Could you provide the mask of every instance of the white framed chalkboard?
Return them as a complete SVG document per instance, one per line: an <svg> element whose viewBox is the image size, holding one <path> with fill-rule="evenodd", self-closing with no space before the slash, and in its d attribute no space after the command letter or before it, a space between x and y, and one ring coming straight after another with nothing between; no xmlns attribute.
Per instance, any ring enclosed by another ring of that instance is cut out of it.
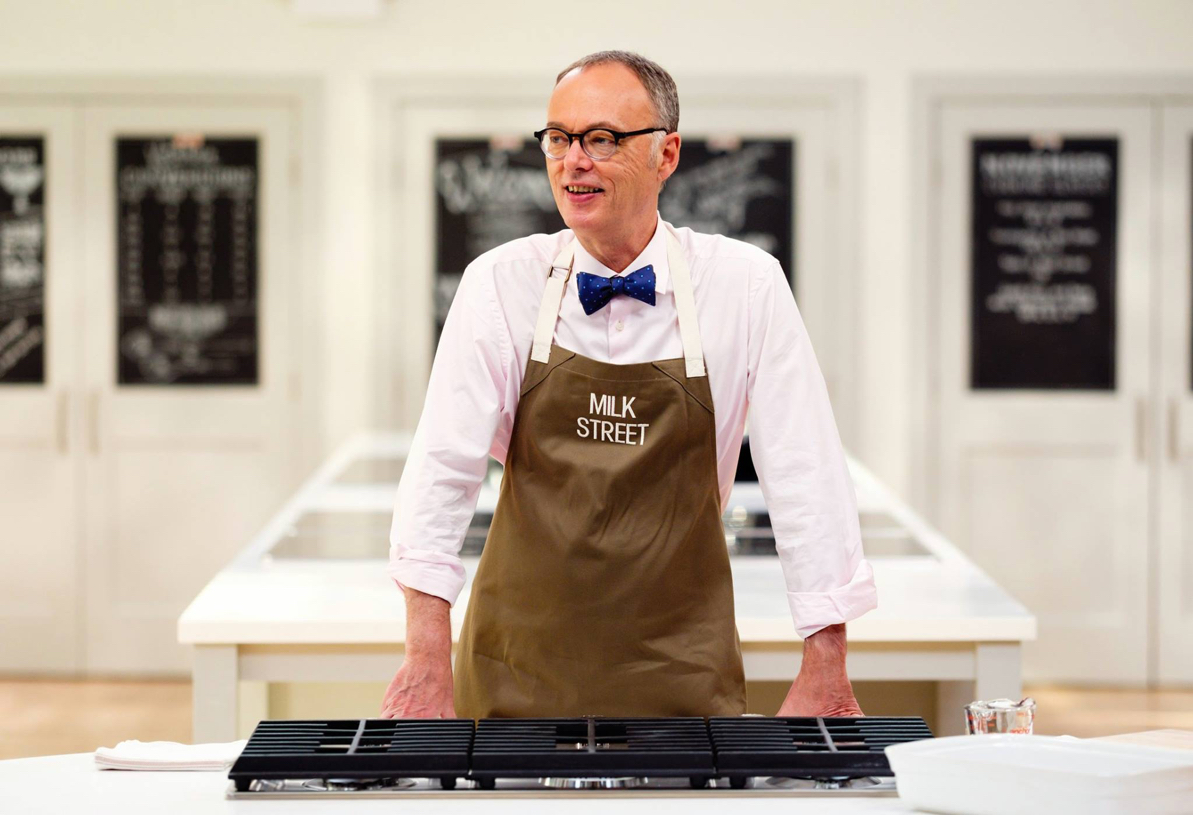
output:
<svg viewBox="0 0 1193 815"><path fill-rule="evenodd" d="M975 138L972 142L971 318L971 389L1050 389L1114 391L1116 383L1116 281L1119 141L1115 138L1056 138L1046 143L1025 138Z"/></svg>
<svg viewBox="0 0 1193 815"><path fill-rule="evenodd" d="M116 139L118 359L117 380L119 385L255 385L258 381L258 218L259 146L257 138L210 138L190 135Z"/></svg>
<svg viewBox="0 0 1193 815"><path fill-rule="evenodd" d="M45 209L46 169L45 139L41 136L0 135L0 384L43 384L46 380L45 341L46 331Z"/></svg>

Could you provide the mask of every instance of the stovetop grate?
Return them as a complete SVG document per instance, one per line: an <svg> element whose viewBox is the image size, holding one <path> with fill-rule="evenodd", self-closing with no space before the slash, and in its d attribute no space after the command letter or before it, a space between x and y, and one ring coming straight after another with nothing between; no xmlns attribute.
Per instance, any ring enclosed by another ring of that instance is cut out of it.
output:
<svg viewBox="0 0 1193 815"><path fill-rule="evenodd" d="M482 782L497 778L623 776L687 777L706 780L714 775L713 753L705 719L696 717L654 718L590 718L499 719L481 719L477 725L472 754L472 777Z"/></svg>
<svg viewBox="0 0 1193 815"><path fill-rule="evenodd" d="M933 737L922 718L808 718L716 717L712 718L586 718L410 720L311 720L261 721L228 775L243 792L255 781L319 779L340 784L402 778L438 779L444 788L454 787L459 779L472 780L491 790L498 779L687 778L694 787L705 786L711 778L728 778L735 787L745 786L749 778L767 776L786 778L856 778L893 775L883 749L888 745Z"/></svg>
<svg viewBox="0 0 1193 815"><path fill-rule="evenodd" d="M755 717L715 717L708 720L718 774L736 777L765 775L786 777L817 776L861 777L893 775L883 749L889 745L929 738L933 735L923 719L916 717L819 718L805 717L764 718Z"/></svg>
<svg viewBox="0 0 1193 815"><path fill-rule="evenodd" d="M365 719L361 720L318 720L262 721L254 731L228 775L240 788L257 779L410 777L437 778L453 781L467 776L474 728L472 720Z"/></svg>

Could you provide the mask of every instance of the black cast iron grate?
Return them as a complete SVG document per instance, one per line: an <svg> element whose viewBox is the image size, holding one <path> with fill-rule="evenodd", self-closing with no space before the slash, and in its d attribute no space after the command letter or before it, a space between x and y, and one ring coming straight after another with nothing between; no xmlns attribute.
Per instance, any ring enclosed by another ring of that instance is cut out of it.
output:
<svg viewBox="0 0 1193 815"><path fill-rule="evenodd" d="M699 787L716 774L706 720L696 717L652 718L589 718L483 719L478 722L473 746L471 777L489 788L497 778L562 777L687 777Z"/></svg>
<svg viewBox="0 0 1193 815"><path fill-rule="evenodd" d="M893 775L883 748L890 745L931 738L932 733L922 718L914 717L816 718L808 717L762 718L758 717L716 717L708 719L718 775L729 777L736 787L752 776L856 778Z"/></svg>
<svg viewBox="0 0 1193 815"><path fill-rule="evenodd" d="M442 720L305 720L260 722L229 774L239 791L249 790L251 781L319 779L349 782L410 778L438 779L444 788L454 788L458 779L468 778L491 790L499 778L688 778L693 786L704 787L711 778L728 778L734 787L744 786L751 777L850 778L892 775L884 750L888 745L932 737L924 720L915 717L811 718L718 717L712 718L588 718L524 719Z"/></svg>
<svg viewBox="0 0 1193 815"><path fill-rule="evenodd" d="M468 776L470 750L474 731L473 720L366 719L362 720L285 720L260 722L228 774L240 791L247 790L251 781L259 779L310 779L438 778L446 789L455 786L455 780Z"/></svg>

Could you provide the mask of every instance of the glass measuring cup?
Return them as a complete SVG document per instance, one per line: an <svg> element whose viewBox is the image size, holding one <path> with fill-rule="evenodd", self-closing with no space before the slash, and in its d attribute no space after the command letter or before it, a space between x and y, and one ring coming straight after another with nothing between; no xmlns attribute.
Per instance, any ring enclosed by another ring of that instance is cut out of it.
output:
<svg viewBox="0 0 1193 815"><path fill-rule="evenodd" d="M965 706L966 730L967 734L1004 733L1032 734L1036 707L1034 698L1027 697L1017 702L1006 698L987 701L975 701Z"/></svg>

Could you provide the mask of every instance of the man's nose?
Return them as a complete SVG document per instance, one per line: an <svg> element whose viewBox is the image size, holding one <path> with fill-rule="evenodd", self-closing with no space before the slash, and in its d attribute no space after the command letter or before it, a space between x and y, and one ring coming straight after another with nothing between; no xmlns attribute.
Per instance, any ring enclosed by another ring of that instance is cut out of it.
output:
<svg viewBox="0 0 1193 815"><path fill-rule="evenodd" d="M566 170L570 172L578 170L584 171L592 168L592 159L583 151L580 138L577 138L572 141L564 158L564 166Z"/></svg>

